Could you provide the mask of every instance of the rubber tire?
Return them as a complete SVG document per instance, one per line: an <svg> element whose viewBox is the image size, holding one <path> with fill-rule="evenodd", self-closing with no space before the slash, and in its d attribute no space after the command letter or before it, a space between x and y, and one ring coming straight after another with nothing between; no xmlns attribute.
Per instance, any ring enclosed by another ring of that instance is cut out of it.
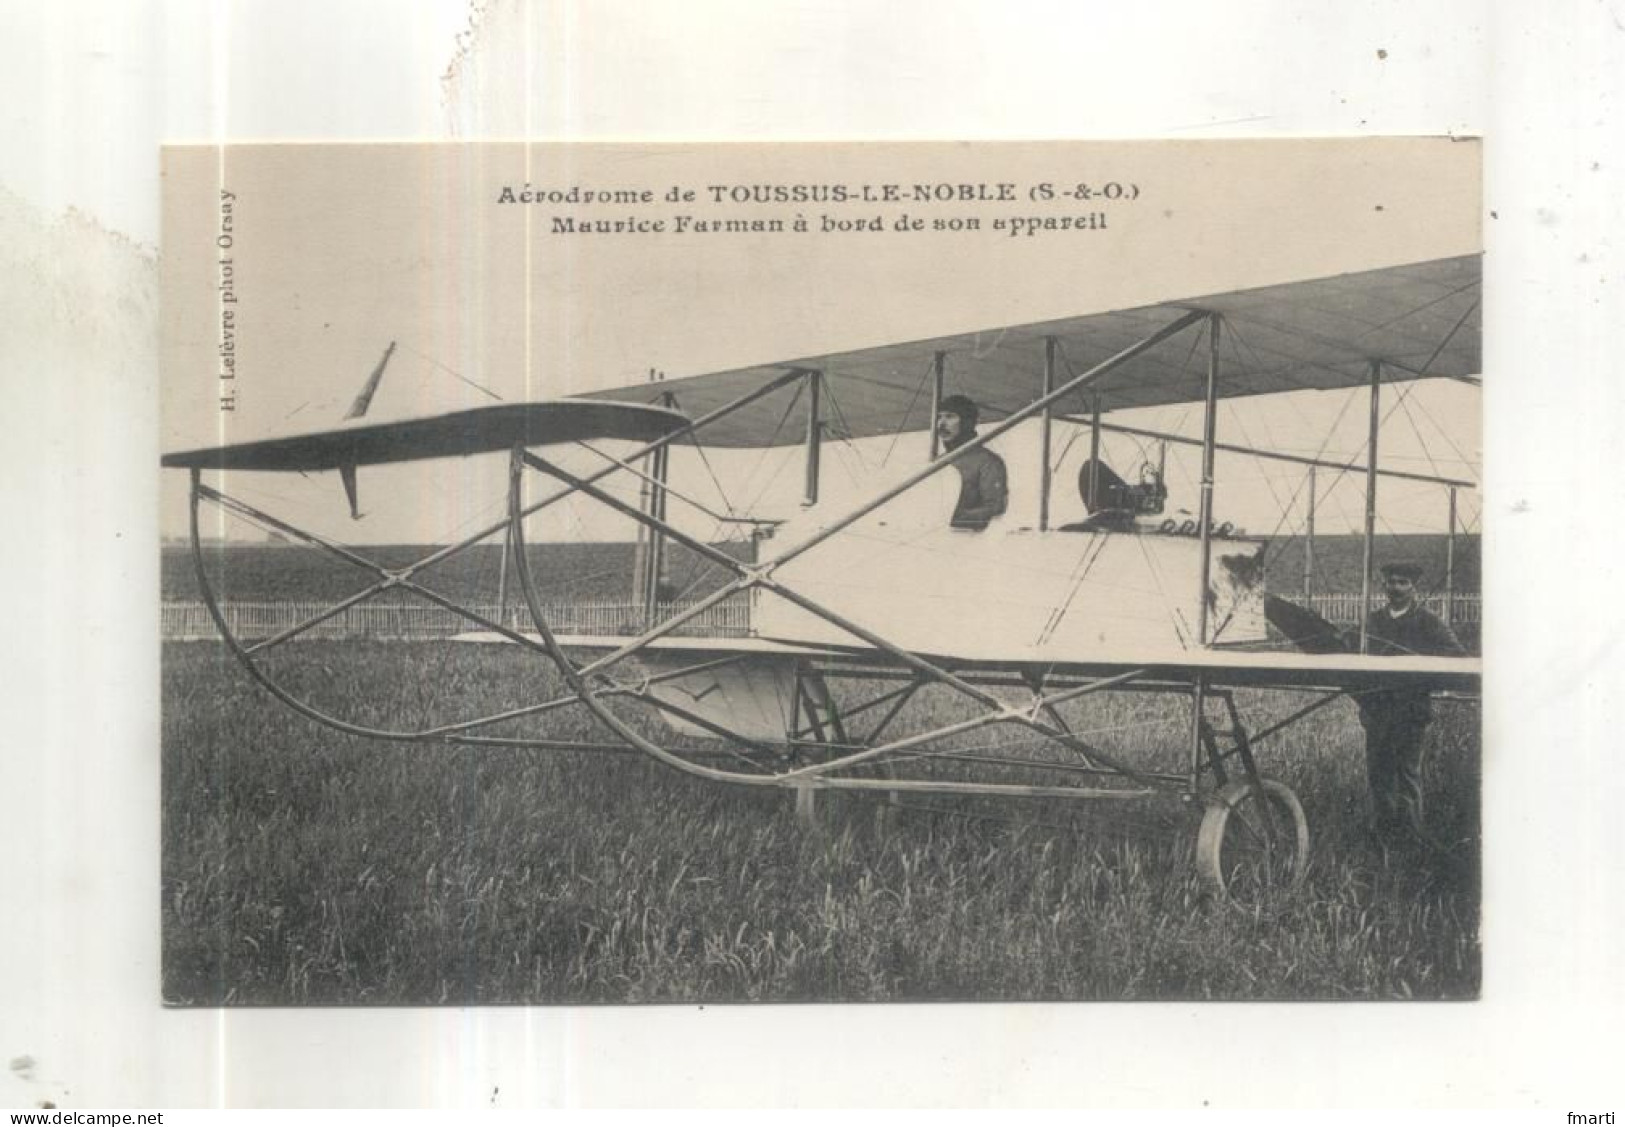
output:
<svg viewBox="0 0 1625 1127"><path fill-rule="evenodd" d="M1272 779L1262 779L1263 792L1279 816L1274 825L1292 851L1284 861L1266 855L1259 867L1264 882L1239 887L1225 864L1225 846L1238 843L1238 832L1247 833L1247 823L1236 813L1240 809L1258 804L1257 787L1250 781L1232 781L1215 794L1207 806L1197 837L1196 863L1201 876L1214 895L1245 911L1269 908L1277 898L1299 887L1308 867L1309 837L1307 821L1297 796L1287 785Z"/></svg>

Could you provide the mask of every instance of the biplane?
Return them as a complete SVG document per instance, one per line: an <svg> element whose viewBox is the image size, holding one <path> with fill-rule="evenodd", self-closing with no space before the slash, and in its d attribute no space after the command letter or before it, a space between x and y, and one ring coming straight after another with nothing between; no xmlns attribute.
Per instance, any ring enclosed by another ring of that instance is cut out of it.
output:
<svg viewBox="0 0 1625 1127"><path fill-rule="evenodd" d="M389 424L360 419L383 366L373 374L347 425L331 430L166 454L162 465L190 471L193 554L205 601L230 651L272 696L312 720L358 736L429 743L636 750L677 771L732 785L789 791L801 818L816 818L818 792L851 791L893 804L914 795L1116 803L1175 795L1196 814L1195 863L1220 894L1243 901L1295 886L1308 864L1309 827L1295 791L1260 768L1260 746L1341 697L1399 687L1477 693L1477 658L1368 655L1362 626L1347 644L1324 621L1265 590L1264 541L1214 520L1216 454L1240 450L1347 470L1350 464L1218 442L1219 402L1292 390L1368 389L1371 415L1367 455L1363 607L1370 608L1377 484L1387 474L1469 488L1474 483L1378 468L1383 389L1422 378L1480 382L1480 260L1475 255L1382 269L662 380L563 400L496 405ZM470 626L461 640L505 642L556 668L568 690L500 713L416 730L384 730L314 708L264 669L263 654L352 607L390 592L408 594L452 611ZM391 462L507 454L506 516L401 568L383 566L362 549L301 528L206 481L210 472L338 473L355 516L358 471ZM355 567L368 581L321 612L258 641L236 637L206 574L198 520L202 505L219 506ZM587 635L555 627L533 559L532 517L565 499L602 506L639 527L641 623L626 636ZM748 527L752 552L727 552L673 520L670 505L699 504L669 471L678 444L718 450L802 446L805 466L803 507L786 519L728 516ZM1201 407L1202 436L1157 435L1201 448L1200 509L1191 520L1166 518L1163 468L1147 463L1133 482L1107 467L1100 450L1113 411L1171 404ZM1062 705L1105 693L1163 693L1188 708L1189 723L1158 766L1127 760L1067 724ZM1011 477L1039 503L972 531L950 527L955 463L1021 426L1037 432L1037 468ZM821 447L833 433L854 440L909 432L933 433L925 463L841 512L820 504ZM440 562L501 537L528 621L492 616L438 592L423 578ZM677 543L726 577L703 597L675 609L662 603L660 552ZM601 744L492 734L503 722L584 709L609 737ZM984 429L954 450L939 449L933 428L949 383L983 407ZM1076 490L1055 478L1052 432L1063 422L1091 439ZM1243 719L1237 690L1289 690L1290 712L1262 723ZM957 701L953 719L907 725L907 704L928 689ZM748 604L748 627L725 636L696 629L725 600ZM568 468L558 448L618 442L591 471ZM965 736L1012 728L1022 739L968 745ZM1245 334L1245 354L1220 348L1225 332ZM612 488L611 478L637 482L637 501Z"/></svg>

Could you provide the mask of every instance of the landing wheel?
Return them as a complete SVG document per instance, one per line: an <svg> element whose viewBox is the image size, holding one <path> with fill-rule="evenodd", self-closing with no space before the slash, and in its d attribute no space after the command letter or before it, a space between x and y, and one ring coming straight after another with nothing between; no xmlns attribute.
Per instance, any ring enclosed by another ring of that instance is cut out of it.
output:
<svg viewBox="0 0 1625 1127"><path fill-rule="evenodd" d="M1224 786L1210 801L1198 833L1196 859L1199 872L1217 896L1245 911L1273 908L1300 884L1307 868L1309 837L1307 822L1300 801L1291 789L1276 780L1264 779L1258 782L1238 781Z"/></svg>

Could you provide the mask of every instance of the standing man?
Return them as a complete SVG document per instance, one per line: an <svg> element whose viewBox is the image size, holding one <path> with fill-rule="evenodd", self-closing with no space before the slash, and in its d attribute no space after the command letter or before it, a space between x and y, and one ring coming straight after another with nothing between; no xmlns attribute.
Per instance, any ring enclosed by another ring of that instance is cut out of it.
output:
<svg viewBox="0 0 1625 1127"><path fill-rule="evenodd" d="M1423 825L1422 740L1431 716L1430 694L1427 688L1398 688L1369 691L1358 696L1361 721L1365 729L1368 774L1376 831L1385 841L1407 835L1416 840L1426 841ZM1366 623L1369 654L1381 656L1413 655L1462 656L1466 653L1449 626L1418 602L1416 584L1422 570L1413 563L1395 562L1382 566L1387 606L1371 612Z"/></svg>
<svg viewBox="0 0 1625 1127"><path fill-rule="evenodd" d="M967 453L952 463L961 480L960 496L951 519L951 527L972 530L984 530L991 520L1005 512L1008 502L1006 467L1001 457L983 447ZM936 420L937 433L942 442L944 454L950 454L975 438L979 415L977 405L965 395L953 395L942 400Z"/></svg>

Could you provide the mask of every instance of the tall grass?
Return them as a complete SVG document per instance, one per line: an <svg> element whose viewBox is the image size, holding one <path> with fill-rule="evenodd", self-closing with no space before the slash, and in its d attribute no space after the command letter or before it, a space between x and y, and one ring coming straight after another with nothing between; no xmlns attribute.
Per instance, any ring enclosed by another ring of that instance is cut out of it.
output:
<svg viewBox="0 0 1625 1127"><path fill-rule="evenodd" d="M251 683L217 644L171 644L164 651L163 994L177 1004L336 1004L1190 998L1462 998L1479 990L1478 712L1465 704L1442 705L1429 737L1428 781L1434 830L1457 846L1439 854L1385 858L1365 841L1361 734L1350 705L1332 705L1262 749L1266 770L1299 790L1316 842L1304 888L1278 914L1255 918L1211 902L1191 871L1196 815L1178 801L1062 812L1055 805L959 807L957 813L1015 815L1015 822L906 811L877 819L879 804L844 795L827 802L822 833L801 831L783 794L705 784L636 756L454 748L352 739L290 714ZM353 719L394 726L436 722L536 699L552 682L513 648L303 642L277 659L298 692ZM1087 698L1068 719L1084 727L1128 729L1121 746L1166 750L1175 722L1142 697ZM550 716L546 731L561 738L605 740L584 716ZM924 699L904 723L939 719L946 706ZM1247 703L1279 715L1287 706L1262 697Z"/></svg>

